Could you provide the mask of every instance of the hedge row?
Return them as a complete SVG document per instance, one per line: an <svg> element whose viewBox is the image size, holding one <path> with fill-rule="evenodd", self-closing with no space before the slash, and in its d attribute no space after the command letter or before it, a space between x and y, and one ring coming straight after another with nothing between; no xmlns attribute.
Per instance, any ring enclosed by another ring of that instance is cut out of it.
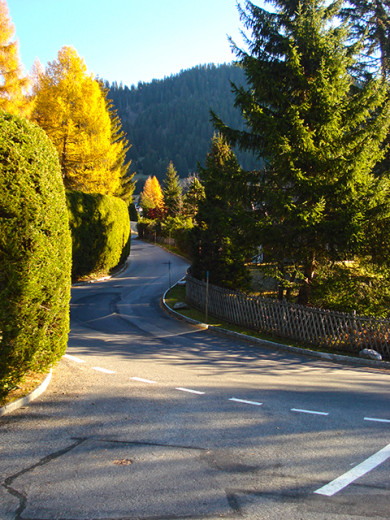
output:
<svg viewBox="0 0 390 520"><path fill-rule="evenodd" d="M107 273L126 259L130 251L130 224L128 208L124 201L116 197L97 194L86 194L81 192L67 191L67 203L69 214L69 222L72 235L72 247L73 253L72 278L75 280L92 273Z"/></svg>
<svg viewBox="0 0 390 520"><path fill-rule="evenodd" d="M71 267L71 242L65 196L57 152L43 130L23 119L0 111L0 398L4 397L20 380L27 371L44 371L63 355L66 348L69 325L70 275Z"/></svg>

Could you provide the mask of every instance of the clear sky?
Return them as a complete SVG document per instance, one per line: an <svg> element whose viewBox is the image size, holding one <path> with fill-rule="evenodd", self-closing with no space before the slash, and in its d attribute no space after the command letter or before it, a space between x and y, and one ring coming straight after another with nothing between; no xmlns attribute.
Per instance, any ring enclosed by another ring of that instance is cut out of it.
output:
<svg viewBox="0 0 390 520"><path fill-rule="evenodd" d="M44 67L50 61L56 59L58 50L65 45L72 45L84 59L90 72L110 82L117 81L129 86L140 81L147 82L165 77L200 64L231 62L234 58L227 38L229 34L240 46L242 42L240 32L242 28L235 0L6 0L19 44L20 58L27 72L37 57ZM259 6L261 1L254 1Z"/></svg>

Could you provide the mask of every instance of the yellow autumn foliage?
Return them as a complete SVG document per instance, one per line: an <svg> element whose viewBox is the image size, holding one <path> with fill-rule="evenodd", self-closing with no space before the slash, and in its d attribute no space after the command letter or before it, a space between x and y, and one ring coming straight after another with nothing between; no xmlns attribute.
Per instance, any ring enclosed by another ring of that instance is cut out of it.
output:
<svg viewBox="0 0 390 520"><path fill-rule="evenodd" d="M162 209L164 205L164 198L162 190L158 180L155 176L151 177L150 176L146 179L143 190L140 197L140 203L145 213L154 208Z"/></svg>
<svg viewBox="0 0 390 520"><path fill-rule="evenodd" d="M10 19L7 5L5 0L0 0L0 108L15 115L29 116L30 103L26 96L28 84L28 79L24 77L18 51L18 43L14 39L15 33L15 29Z"/></svg>
<svg viewBox="0 0 390 520"><path fill-rule="evenodd" d="M67 188L91 193L114 194L120 191L125 141L113 139L115 121L111 120L109 105L98 81L88 74L85 62L72 47L65 46L58 53L57 60L51 61L43 72L36 66L33 95L34 103L32 117L46 132L56 147L58 152L65 186Z"/></svg>

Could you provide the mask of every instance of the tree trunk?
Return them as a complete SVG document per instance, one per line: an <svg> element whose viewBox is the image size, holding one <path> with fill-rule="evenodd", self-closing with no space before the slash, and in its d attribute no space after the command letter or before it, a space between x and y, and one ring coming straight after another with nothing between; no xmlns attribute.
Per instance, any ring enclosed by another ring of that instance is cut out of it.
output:
<svg viewBox="0 0 390 520"><path fill-rule="evenodd" d="M279 281L278 286L278 295L277 297L278 301L282 301L284 297L284 291L283 282L281 281ZM278 267L279 271L279 272L283 277L283 279L285 275L284 270L284 266L282 262Z"/></svg>
<svg viewBox="0 0 390 520"><path fill-rule="evenodd" d="M293 285L295 282L296 277L297 273L295 270L290 279L290 285L286 291L286 298L289 302L291 298L291 293L293 286Z"/></svg>
<svg viewBox="0 0 390 520"><path fill-rule="evenodd" d="M315 271L314 272L315 264L315 259L313 254L313 257L307 260L304 269L304 280L302 285L299 291L298 299L298 303L302 305L306 305L310 302L311 292L311 287L312 281L314 277Z"/></svg>

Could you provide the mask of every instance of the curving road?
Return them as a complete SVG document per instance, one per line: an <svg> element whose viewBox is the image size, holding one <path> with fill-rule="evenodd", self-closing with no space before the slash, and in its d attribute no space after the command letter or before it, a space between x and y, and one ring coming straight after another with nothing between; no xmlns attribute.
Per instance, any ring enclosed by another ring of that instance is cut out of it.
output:
<svg viewBox="0 0 390 520"><path fill-rule="evenodd" d="M168 261L173 281L182 277L188 264L158 247L134 240L128 269L109 281L73 287L71 331L68 352L54 372L48 391L30 406L0 419L0 520L185 519L221 518L314 520L386 519L390 517L389 489L390 449L390 373L381 370L352 368L259 347L218 335L170 318L160 307L159 299L169 283Z"/></svg>

